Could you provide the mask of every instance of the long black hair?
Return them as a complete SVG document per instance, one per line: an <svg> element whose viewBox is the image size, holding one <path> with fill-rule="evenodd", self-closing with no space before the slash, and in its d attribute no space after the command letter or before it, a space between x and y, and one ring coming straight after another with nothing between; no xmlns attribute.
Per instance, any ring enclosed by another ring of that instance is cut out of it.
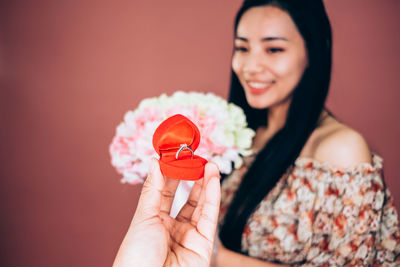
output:
<svg viewBox="0 0 400 267"><path fill-rule="evenodd" d="M228 209L220 230L220 238L225 247L236 252L241 252L241 240L243 231L248 219L257 206L285 173L299 155L307 140L317 124L320 115L323 110L329 87L331 74L332 52L332 38L331 27L322 0L245 0L236 17L235 24L235 35L240 18L249 8L263 6L272 5L286 11L291 17L305 42L308 56L308 64L299 83L293 93L285 125L272 137L258 154L245 175ZM229 101L238 105L243 109L246 115L249 127L255 130L259 127L267 125L267 109L260 110L250 107L246 100L245 94L236 74L232 71Z"/></svg>

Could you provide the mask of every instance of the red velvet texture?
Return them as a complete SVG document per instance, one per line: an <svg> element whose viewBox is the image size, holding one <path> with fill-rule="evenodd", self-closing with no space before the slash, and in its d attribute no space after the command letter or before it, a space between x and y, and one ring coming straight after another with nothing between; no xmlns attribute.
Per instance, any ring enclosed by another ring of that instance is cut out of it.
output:
<svg viewBox="0 0 400 267"><path fill-rule="evenodd" d="M160 160L159 161L162 174L167 177L170 178L182 180L198 180L204 176L204 167L208 160L196 155L192 155L191 151L187 149L181 150L176 160L176 154L182 144L185 144L194 151L196 150L200 142L200 132L196 125L186 117L180 114L178 114L164 120L156 130L153 136L153 147L160 156Z"/></svg>

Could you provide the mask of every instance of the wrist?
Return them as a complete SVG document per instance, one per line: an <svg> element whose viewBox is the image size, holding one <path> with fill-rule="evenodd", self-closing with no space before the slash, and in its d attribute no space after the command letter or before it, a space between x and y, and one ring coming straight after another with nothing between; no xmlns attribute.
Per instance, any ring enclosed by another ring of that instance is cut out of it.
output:
<svg viewBox="0 0 400 267"><path fill-rule="evenodd" d="M214 246L217 247L213 250L213 254L211 264L210 266L213 267L219 266L217 267L230 266L226 264L228 259L228 263L229 261L229 253L230 251L224 247L224 246L219 239L217 239Z"/></svg>
<svg viewBox="0 0 400 267"><path fill-rule="evenodd" d="M210 264L210 267L216 267L217 265L217 259L219 251L219 243L220 243L217 236L216 237L214 241L212 253Z"/></svg>

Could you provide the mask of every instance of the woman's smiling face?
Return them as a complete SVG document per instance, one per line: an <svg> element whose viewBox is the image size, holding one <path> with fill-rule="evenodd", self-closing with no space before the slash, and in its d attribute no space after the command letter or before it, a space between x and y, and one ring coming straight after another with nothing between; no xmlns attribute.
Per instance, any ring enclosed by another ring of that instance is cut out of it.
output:
<svg viewBox="0 0 400 267"><path fill-rule="evenodd" d="M245 91L247 101L251 107L259 109L273 107L290 102L293 91L300 81L308 63L307 52L304 40L290 16L287 12L277 7L271 6L252 7L244 13L239 22L236 33L235 42L235 50L232 61L232 67Z"/></svg>

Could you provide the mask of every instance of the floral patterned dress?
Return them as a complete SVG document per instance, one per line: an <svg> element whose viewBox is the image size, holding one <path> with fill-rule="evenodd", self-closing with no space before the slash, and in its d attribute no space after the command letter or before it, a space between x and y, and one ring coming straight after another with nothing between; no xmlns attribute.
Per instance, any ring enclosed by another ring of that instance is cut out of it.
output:
<svg viewBox="0 0 400 267"><path fill-rule="evenodd" d="M382 159L373 153L372 164L363 163L351 169L345 170L336 169L328 165L309 158L300 157L259 205L250 217L245 227L242 237L242 252L250 256L267 261L302 266L400 266L400 234L398 217L391 194L385 186L382 177ZM235 171L223 181L220 220L221 224L234 194L238 187L244 174L255 157L247 157L245 166Z"/></svg>

